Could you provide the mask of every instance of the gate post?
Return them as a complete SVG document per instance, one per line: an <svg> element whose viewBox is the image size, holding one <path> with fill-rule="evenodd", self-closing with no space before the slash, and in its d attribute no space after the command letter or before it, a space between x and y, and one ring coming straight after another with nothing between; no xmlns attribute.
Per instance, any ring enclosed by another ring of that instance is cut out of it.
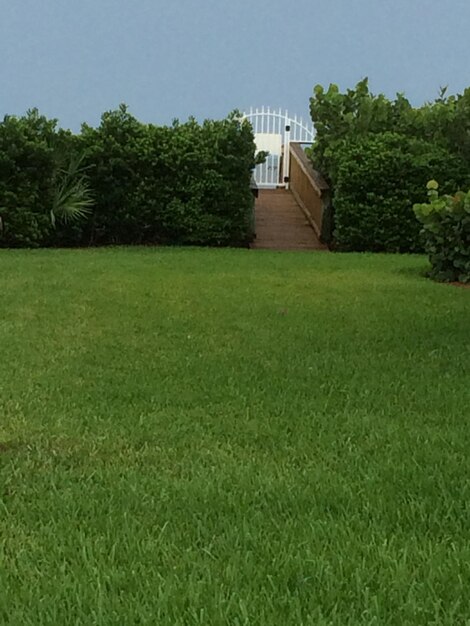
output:
<svg viewBox="0 0 470 626"><path fill-rule="evenodd" d="M288 115L288 113L286 110L285 122L284 141L283 178L282 182L286 189L289 189L289 183L290 161L290 141L291 121Z"/></svg>

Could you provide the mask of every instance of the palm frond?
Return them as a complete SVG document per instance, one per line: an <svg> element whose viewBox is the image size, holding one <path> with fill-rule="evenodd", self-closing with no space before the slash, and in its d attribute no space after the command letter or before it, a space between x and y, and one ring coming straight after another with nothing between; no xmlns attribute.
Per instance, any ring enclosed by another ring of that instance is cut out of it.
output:
<svg viewBox="0 0 470 626"><path fill-rule="evenodd" d="M65 223L76 221L85 217L90 213L94 203L94 198L89 183L84 175L84 171L89 168L82 167L84 155L79 156L71 158L67 168L58 168L56 176L56 186L50 214L52 224L55 226L57 218Z"/></svg>

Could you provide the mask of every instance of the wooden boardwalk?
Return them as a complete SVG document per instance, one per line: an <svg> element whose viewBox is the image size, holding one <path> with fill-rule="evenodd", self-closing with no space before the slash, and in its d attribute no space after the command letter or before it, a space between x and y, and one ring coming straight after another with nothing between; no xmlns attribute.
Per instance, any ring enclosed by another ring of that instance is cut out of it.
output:
<svg viewBox="0 0 470 626"><path fill-rule="evenodd" d="M326 248L317 237L291 192L281 189L261 190L256 201L255 210L256 238L250 247L254 249L290 250L325 250Z"/></svg>

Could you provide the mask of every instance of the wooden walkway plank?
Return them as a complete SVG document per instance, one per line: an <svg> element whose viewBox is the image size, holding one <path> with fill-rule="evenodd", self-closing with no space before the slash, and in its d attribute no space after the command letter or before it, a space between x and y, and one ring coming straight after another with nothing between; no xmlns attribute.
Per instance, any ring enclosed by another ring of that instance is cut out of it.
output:
<svg viewBox="0 0 470 626"><path fill-rule="evenodd" d="M323 250L327 249L319 240L314 231L291 192L284 189L276 189L272 190L260 190L255 206L255 218L256 238L250 248L255 249L292 250Z"/></svg>

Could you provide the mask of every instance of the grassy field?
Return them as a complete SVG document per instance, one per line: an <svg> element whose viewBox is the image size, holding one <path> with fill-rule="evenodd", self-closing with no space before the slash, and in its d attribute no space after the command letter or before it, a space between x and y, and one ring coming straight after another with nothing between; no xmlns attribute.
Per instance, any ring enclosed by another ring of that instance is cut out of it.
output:
<svg viewBox="0 0 470 626"><path fill-rule="evenodd" d="M88 251L0 251L0 624L17 626L244 625L470 625L470 387L469 380L470 290L432 283L421 276L427 264L422 257L135 248Z"/></svg>

